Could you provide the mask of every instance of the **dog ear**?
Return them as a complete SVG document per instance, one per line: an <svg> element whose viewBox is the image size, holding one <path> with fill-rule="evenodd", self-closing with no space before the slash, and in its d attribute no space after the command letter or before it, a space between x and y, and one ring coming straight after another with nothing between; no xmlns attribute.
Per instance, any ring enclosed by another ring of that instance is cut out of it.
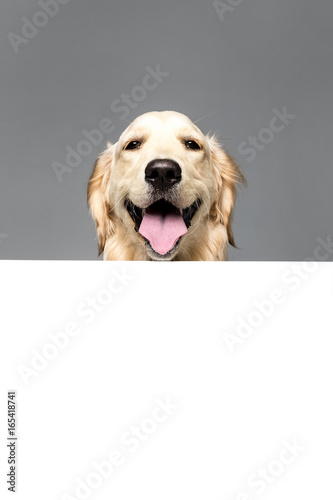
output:
<svg viewBox="0 0 333 500"><path fill-rule="evenodd" d="M108 145L109 147L98 157L94 165L93 171L88 182L87 195L87 202L95 222L98 236L99 246L99 255L103 252L107 238L113 231L113 223L111 217L111 210L107 195L108 187L110 179L112 165L114 153L114 146Z"/></svg>
<svg viewBox="0 0 333 500"><path fill-rule="evenodd" d="M216 185L216 198L213 203L210 210L210 217L219 223L222 223L226 228L229 244L236 247L231 225L236 195L236 189L239 184L246 184L246 180L235 160L229 155L225 151L219 143L216 136L207 137L210 150L213 173Z"/></svg>

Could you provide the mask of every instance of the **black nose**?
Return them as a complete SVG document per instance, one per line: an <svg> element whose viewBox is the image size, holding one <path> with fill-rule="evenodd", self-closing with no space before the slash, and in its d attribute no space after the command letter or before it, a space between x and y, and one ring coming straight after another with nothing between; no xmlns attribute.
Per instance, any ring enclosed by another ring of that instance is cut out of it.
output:
<svg viewBox="0 0 333 500"><path fill-rule="evenodd" d="M150 184L161 191L165 191L176 184L180 182L181 178L181 169L178 163L172 160L168 159L157 159L149 162L145 170L145 180Z"/></svg>

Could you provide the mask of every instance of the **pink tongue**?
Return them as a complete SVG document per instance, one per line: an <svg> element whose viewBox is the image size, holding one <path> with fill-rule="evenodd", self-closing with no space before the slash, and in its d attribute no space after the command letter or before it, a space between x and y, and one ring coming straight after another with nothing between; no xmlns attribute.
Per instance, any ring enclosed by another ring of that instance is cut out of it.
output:
<svg viewBox="0 0 333 500"><path fill-rule="evenodd" d="M180 213L168 213L164 214L155 212L156 213L146 213L143 217L139 230L139 233L147 239L155 251L161 255L165 254L173 248L178 238L187 233L187 229L184 220Z"/></svg>

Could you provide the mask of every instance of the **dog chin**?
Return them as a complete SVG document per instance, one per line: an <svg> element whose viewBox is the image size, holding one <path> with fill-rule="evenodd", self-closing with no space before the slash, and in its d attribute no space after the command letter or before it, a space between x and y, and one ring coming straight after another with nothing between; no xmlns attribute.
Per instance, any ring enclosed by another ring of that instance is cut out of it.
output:
<svg viewBox="0 0 333 500"><path fill-rule="evenodd" d="M160 254L154 250L149 242L146 238L144 238L145 246L148 257L152 260L157 261L168 261L173 260L178 251L180 242L182 238L181 236L176 242L172 249L171 249L165 254L164 255Z"/></svg>

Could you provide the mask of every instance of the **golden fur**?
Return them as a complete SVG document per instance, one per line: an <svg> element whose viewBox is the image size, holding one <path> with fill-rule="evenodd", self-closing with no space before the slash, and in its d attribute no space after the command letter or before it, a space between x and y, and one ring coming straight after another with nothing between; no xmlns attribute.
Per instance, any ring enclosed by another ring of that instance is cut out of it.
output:
<svg viewBox="0 0 333 500"><path fill-rule="evenodd" d="M172 191L172 201L180 210L188 207L199 197L201 204L192 221L187 233L182 237L176 251L166 260L215 261L228 260L228 242L234 246L234 239L231 225L237 185L245 180L236 162L227 154L214 136L204 135L196 125L185 115L170 111L146 113L137 118L124 132L117 143L108 147L96 161L88 185L88 204L96 224L99 244L99 253L104 252L104 260L152 260L156 259L147 248L143 238L134 228L134 223L125 206L125 201L129 198L136 206L144 208L150 204L150 191L144 176L145 167L152 159L167 158L177 162L182 168L182 180ZM142 146L136 150L125 151L124 147L133 140L142 142ZM196 140L201 146L200 150L187 149L183 141Z"/></svg>

